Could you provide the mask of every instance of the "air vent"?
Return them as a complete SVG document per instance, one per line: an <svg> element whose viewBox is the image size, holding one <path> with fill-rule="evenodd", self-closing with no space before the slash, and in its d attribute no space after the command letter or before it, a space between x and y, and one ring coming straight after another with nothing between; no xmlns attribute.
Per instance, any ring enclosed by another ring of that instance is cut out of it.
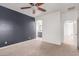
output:
<svg viewBox="0 0 79 59"><path fill-rule="evenodd" d="M75 6L68 8L68 10L72 10L75 9Z"/></svg>

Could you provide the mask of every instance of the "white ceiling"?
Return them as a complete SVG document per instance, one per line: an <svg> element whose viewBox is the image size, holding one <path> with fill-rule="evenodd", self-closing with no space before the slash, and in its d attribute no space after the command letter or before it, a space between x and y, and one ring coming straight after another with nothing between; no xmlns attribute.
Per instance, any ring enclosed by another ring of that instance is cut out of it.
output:
<svg viewBox="0 0 79 59"><path fill-rule="evenodd" d="M0 5L8 8L19 12L30 16L35 17L46 13L53 12L57 10L63 11L64 10L72 6L78 6L79 4L69 3L46 3L40 6L48 11L45 12L42 12L36 9L36 14L32 14L32 9L25 9L23 10L19 8L22 7L30 6L30 4L26 3L0 3Z"/></svg>

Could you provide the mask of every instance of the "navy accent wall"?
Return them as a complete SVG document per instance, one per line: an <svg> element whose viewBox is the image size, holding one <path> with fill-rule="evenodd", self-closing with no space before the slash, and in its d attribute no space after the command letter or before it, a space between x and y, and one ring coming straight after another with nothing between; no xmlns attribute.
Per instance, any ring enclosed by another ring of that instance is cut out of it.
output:
<svg viewBox="0 0 79 59"><path fill-rule="evenodd" d="M36 34L35 30L36 32L35 27L35 18L25 15L15 11L9 9L4 7L0 6L0 47L6 46L9 45L20 42L32 39L36 38L35 37L35 32Z"/></svg>

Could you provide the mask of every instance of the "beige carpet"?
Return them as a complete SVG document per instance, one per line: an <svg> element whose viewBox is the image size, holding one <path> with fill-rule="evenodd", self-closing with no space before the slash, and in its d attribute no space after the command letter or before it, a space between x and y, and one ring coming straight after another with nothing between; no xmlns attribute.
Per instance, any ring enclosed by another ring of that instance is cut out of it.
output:
<svg viewBox="0 0 79 59"><path fill-rule="evenodd" d="M11 45L6 47L0 48L0 55L5 56L56 56L63 55L61 56L65 55L63 56L68 55L66 56L75 55L73 56L79 55L79 51L73 47L72 47L68 45L64 44L60 46L48 43L44 42L40 40L30 40L28 41L27 41L15 44Z"/></svg>

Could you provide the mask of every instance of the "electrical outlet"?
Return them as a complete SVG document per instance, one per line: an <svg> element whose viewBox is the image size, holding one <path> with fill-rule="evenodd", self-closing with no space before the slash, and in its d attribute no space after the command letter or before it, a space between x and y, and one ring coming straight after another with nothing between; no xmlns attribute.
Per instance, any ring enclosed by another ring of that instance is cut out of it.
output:
<svg viewBox="0 0 79 59"><path fill-rule="evenodd" d="M9 42L5 41L5 45L6 44Z"/></svg>

